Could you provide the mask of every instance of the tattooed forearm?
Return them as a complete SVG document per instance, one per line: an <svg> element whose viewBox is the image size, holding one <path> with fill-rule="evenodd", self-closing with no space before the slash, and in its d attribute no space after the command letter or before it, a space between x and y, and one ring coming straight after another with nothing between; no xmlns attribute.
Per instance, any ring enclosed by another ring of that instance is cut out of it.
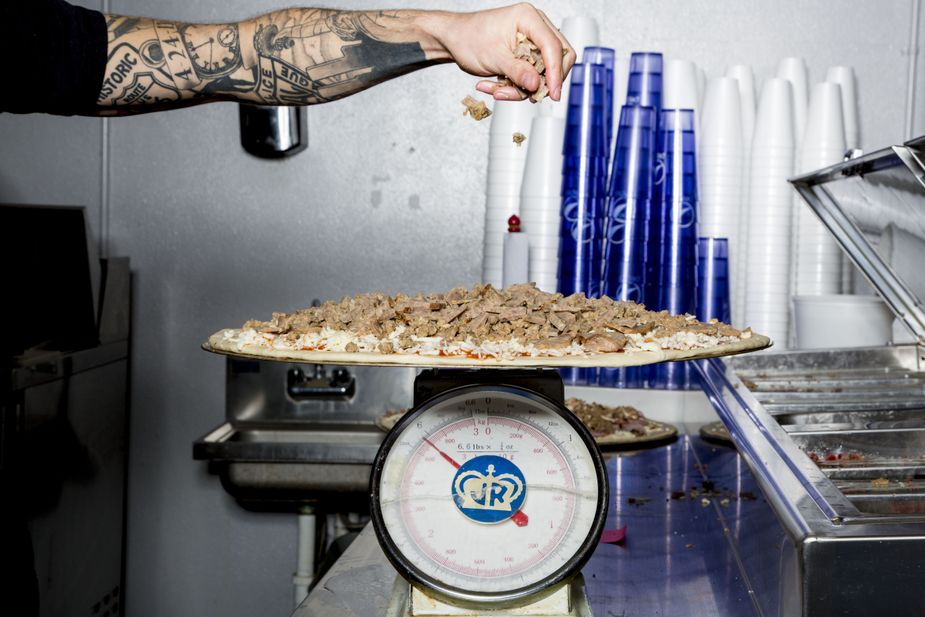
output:
<svg viewBox="0 0 925 617"><path fill-rule="evenodd" d="M432 50L437 47L418 24L416 11L358 12L312 9L287 9L239 23L201 25L116 16L108 17L109 55L98 102L101 113L138 112L215 100L234 100L273 105L314 104L338 99L399 75L446 59Z"/></svg>

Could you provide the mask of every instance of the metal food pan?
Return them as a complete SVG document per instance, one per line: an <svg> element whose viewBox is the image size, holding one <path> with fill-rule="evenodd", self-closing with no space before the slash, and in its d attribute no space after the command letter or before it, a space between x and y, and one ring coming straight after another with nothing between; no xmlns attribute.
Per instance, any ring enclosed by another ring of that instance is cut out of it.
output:
<svg viewBox="0 0 925 617"><path fill-rule="evenodd" d="M805 426L828 425L841 425L842 430L852 427L863 428L889 428L883 425L894 423L898 428L901 423L914 423L921 422L925 426L925 403L920 407L905 409L881 409L829 411L796 411L774 414L775 419L789 432L800 430Z"/></svg>
<svg viewBox="0 0 925 617"><path fill-rule="evenodd" d="M880 371L872 372L865 370L860 371L843 370L826 373L801 371L786 375L761 377L745 375L739 376L749 389L759 395L768 392L786 391L791 392L820 392L835 393L883 389L898 390L925 390L925 378L920 374L907 371Z"/></svg>
<svg viewBox="0 0 925 617"><path fill-rule="evenodd" d="M909 411L922 409L925 404L925 398L918 396L916 397L877 397L867 398L851 397L820 399L812 402L797 398L790 400L779 400L771 402L758 400L766 411L772 416L792 415L801 413L842 412L861 411L865 412L880 411Z"/></svg>
<svg viewBox="0 0 925 617"><path fill-rule="evenodd" d="M908 466L925 463L925 428L908 428L906 429L879 429L791 432L790 437L796 445L808 455L815 454L819 457L817 463L820 467L864 467L870 465ZM830 459L837 456L837 460Z"/></svg>
<svg viewBox="0 0 925 617"><path fill-rule="evenodd" d="M925 494L912 495L894 494L877 495L873 494L862 496L848 496L848 498L861 512L873 514L890 515L920 515L925 514Z"/></svg>

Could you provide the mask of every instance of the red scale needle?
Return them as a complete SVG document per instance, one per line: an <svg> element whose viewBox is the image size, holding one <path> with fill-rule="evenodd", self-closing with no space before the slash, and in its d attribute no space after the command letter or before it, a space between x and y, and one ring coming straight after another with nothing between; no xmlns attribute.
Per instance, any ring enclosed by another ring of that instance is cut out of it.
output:
<svg viewBox="0 0 925 617"><path fill-rule="evenodd" d="M461 466L455 460L439 448L425 436L424 441L440 454L440 456L455 468L457 469ZM517 526L522 527L526 526L529 521L529 517L521 510L517 510L510 518Z"/></svg>

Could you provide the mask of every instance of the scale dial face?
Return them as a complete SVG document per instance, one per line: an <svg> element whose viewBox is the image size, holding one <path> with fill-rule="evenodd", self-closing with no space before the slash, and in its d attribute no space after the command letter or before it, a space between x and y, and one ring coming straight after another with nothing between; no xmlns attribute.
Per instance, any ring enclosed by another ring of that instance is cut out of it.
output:
<svg viewBox="0 0 925 617"><path fill-rule="evenodd" d="M597 544L606 511L606 484L600 455L586 429L564 407L530 391L510 386L465 386L440 395L405 416L388 437L378 455L373 477L373 519L380 542L394 565L410 579L452 599L478 603L516 601L544 590L577 572Z"/></svg>

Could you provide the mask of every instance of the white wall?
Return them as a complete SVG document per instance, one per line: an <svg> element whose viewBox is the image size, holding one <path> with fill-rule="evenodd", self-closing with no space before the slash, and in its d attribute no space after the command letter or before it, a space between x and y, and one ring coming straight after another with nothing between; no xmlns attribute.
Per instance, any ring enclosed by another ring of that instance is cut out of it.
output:
<svg viewBox="0 0 925 617"><path fill-rule="evenodd" d="M480 273L484 170L488 126L462 117L458 102L475 81L447 65L408 76L341 102L309 109L310 149L289 161L265 162L249 157L238 146L236 106L224 104L110 121L105 143L100 119L0 116L0 201L87 204L94 229L116 254L130 255L136 272L128 536L128 612L133 616L289 615L296 523L290 516L246 513L224 494L217 480L191 458L191 442L223 419L223 363L197 347L210 332L274 310L303 306L315 297L325 298L372 289L416 291L473 282ZM731 63L753 63L761 77L769 75L780 56L805 55L814 80L832 63L855 65L860 83L862 138L868 148L902 140L910 0L741 1L653 0L571 2L552 0L542 6L556 22L580 9L600 19L606 40L622 54L646 48L697 61L712 75ZM292 3L257 0L188 3L177 0L112 0L112 12L188 20L230 20ZM919 63L918 133L925 133L925 61ZM477 3L421 1L417 6L472 7ZM108 166L101 154L108 145Z"/></svg>

